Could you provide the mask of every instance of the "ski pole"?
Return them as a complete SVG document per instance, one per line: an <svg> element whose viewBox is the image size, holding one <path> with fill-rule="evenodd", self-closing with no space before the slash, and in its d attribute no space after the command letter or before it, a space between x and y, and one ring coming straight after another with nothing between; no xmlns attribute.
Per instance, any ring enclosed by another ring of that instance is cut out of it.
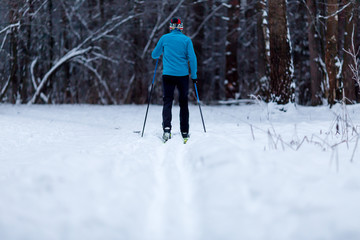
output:
<svg viewBox="0 0 360 240"><path fill-rule="evenodd" d="M197 100L200 112L201 117L204 130L205 133L206 131L206 130L203 117L201 108L200 103L198 92L196 83L194 82L195 89L197 98Z"/></svg>
<svg viewBox="0 0 360 240"><path fill-rule="evenodd" d="M148 113L149 106L151 99L151 97L153 89L155 78L157 68L159 59L159 57L156 62L156 64L153 78L150 92L148 96L148 103L145 117L143 126L142 133L141 137L143 137L146 121Z"/></svg>

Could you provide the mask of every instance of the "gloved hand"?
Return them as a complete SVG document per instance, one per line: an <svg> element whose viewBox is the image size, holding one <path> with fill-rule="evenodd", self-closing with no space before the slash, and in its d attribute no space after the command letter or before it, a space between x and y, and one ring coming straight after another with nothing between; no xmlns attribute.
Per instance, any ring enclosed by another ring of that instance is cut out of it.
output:
<svg viewBox="0 0 360 240"><path fill-rule="evenodd" d="M193 83L193 84L197 84L197 79L192 79Z"/></svg>

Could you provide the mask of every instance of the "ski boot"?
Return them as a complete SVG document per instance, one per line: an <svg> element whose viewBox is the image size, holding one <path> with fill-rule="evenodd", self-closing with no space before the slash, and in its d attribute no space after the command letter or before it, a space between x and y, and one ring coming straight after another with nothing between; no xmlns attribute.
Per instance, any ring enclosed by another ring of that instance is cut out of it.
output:
<svg viewBox="0 0 360 240"><path fill-rule="evenodd" d="M164 143L168 141L170 138L171 140L171 135L170 128L166 127L164 130L163 136L162 138Z"/></svg>
<svg viewBox="0 0 360 240"><path fill-rule="evenodd" d="M190 136L188 133L189 132L183 132L181 133L183 138L183 143L186 144Z"/></svg>

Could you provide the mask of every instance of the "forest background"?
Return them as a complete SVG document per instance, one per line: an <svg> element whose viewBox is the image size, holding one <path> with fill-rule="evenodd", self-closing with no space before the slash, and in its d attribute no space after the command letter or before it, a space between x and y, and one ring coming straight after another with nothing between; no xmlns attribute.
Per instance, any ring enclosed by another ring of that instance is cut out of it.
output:
<svg viewBox="0 0 360 240"><path fill-rule="evenodd" d="M239 101L253 97L282 104L293 102L304 105L334 104L339 101L354 103L360 101L359 88L359 6L359 0L210 0L206 1L172 0L131 1L119 0L1 0L0 8L0 102L17 103L44 103L61 104L65 103L116 104L146 103L155 65L151 53L160 37L168 31L169 20L173 17L180 17L184 23L184 34L192 39L198 61L199 95L205 103L212 104L225 100ZM160 84L162 65L160 60L152 103L161 103L162 90ZM195 100L193 89L189 96Z"/></svg>

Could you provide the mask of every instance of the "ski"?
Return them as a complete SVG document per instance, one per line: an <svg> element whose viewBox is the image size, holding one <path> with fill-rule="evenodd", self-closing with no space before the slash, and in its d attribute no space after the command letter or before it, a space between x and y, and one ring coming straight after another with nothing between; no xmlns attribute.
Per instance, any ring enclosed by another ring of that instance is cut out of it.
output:
<svg viewBox="0 0 360 240"><path fill-rule="evenodd" d="M173 134L166 132L164 133L162 134L164 135L160 135L156 134L158 138L163 142L161 143L165 143L167 142L171 139L173 138ZM183 142L183 144L186 144L188 141L190 136L188 134L187 136L182 138ZM176 139L176 135L177 137L178 135L176 132L174 135Z"/></svg>
<svg viewBox="0 0 360 240"><path fill-rule="evenodd" d="M188 138L184 138L183 140L183 144L186 144L187 143L189 139ZM166 143L169 139L160 138L163 143Z"/></svg>

